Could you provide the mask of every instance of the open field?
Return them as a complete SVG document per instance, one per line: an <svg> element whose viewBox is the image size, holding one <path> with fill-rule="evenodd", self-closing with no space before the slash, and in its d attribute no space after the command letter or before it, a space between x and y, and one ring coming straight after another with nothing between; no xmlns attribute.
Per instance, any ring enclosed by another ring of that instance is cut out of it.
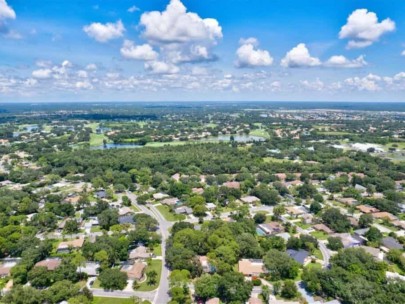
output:
<svg viewBox="0 0 405 304"><path fill-rule="evenodd" d="M92 304L132 304L135 302L131 299L119 298L114 298L98 297L94 297Z"/></svg>

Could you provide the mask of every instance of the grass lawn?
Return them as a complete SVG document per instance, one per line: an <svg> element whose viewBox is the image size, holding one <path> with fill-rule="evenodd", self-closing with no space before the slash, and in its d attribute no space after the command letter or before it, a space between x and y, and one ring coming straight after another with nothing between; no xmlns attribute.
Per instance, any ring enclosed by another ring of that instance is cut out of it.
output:
<svg viewBox="0 0 405 304"><path fill-rule="evenodd" d="M135 205L131 205L130 209L131 208L134 212L140 212L141 210L136 206Z"/></svg>
<svg viewBox="0 0 405 304"><path fill-rule="evenodd" d="M157 273L156 283L153 285L149 285L147 281L149 280L147 280L144 282L139 284L139 286L137 289L137 291L151 291L157 289L159 285L160 281L162 266L162 261L160 260L151 260L151 263L147 267L145 270L145 274L146 274L150 271L155 270Z"/></svg>
<svg viewBox="0 0 405 304"><path fill-rule="evenodd" d="M132 304L134 303L132 299L118 298L97 297L96 297L94 297L92 304Z"/></svg>
<svg viewBox="0 0 405 304"><path fill-rule="evenodd" d="M327 239L329 235L325 233L322 231L316 231L309 233L316 238L320 240L325 240Z"/></svg>
<svg viewBox="0 0 405 304"><path fill-rule="evenodd" d="M90 124L86 124L85 127L90 128L91 128L94 133L95 133L97 128L99 127L99 123L88 123Z"/></svg>
<svg viewBox="0 0 405 304"><path fill-rule="evenodd" d="M322 260L323 258L322 252L318 249L315 249L313 254L317 259Z"/></svg>
<svg viewBox="0 0 405 304"><path fill-rule="evenodd" d="M290 160L284 159L280 159L272 157L264 157L263 160L266 163L278 163L289 162L293 162Z"/></svg>
<svg viewBox="0 0 405 304"><path fill-rule="evenodd" d="M157 245L153 247L153 253L157 256L161 256L162 254L162 249L160 244Z"/></svg>
<svg viewBox="0 0 405 304"><path fill-rule="evenodd" d="M91 133L90 136L90 146L98 146L103 145L103 141L104 139L108 140L107 139L104 135L105 134L97 134Z"/></svg>
<svg viewBox="0 0 405 304"><path fill-rule="evenodd" d="M268 132L266 130L262 129L254 129L256 130L252 130L249 134L249 135L262 137L267 139L271 137L270 136Z"/></svg>
<svg viewBox="0 0 405 304"><path fill-rule="evenodd" d="M352 134L348 132L338 131L319 131L316 133L320 135L324 135L339 136L350 135Z"/></svg>
<svg viewBox="0 0 405 304"><path fill-rule="evenodd" d="M311 227L311 224L307 224L300 222L296 222L295 224L299 227L303 229L307 229Z"/></svg>
<svg viewBox="0 0 405 304"><path fill-rule="evenodd" d="M309 269L321 269L322 267L322 265L318 263L308 263L310 264L306 265L306 268Z"/></svg>
<svg viewBox="0 0 405 304"><path fill-rule="evenodd" d="M182 215L178 215L171 212L168 206L164 205L158 205L160 206L156 206L156 207L166 220L171 221L177 221L184 220L186 216Z"/></svg>
<svg viewBox="0 0 405 304"><path fill-rule="evenodd" d="M93 282L92 287L93 288L101 289L102 287L100 285L100 281L98 279L98 278Z"/></svg>
<svg viewBox="0 0 405 304"><path fill-rule="evenodd" d="M94 226L96 227L91 227L91 232L93 233L97 232L101 232L102 231L100 227L98 226Z"/></svg>

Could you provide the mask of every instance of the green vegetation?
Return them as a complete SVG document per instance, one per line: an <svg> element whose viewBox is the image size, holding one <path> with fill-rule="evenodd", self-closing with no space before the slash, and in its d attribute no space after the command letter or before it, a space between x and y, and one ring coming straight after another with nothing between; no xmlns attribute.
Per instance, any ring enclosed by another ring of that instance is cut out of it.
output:
<svg viewBox="0 0 405 304"><path fill-rule="evenodd" d="M160 206L156 206L156 207L166 220L174 222L175 221L180 221L184 219L186 217L183 215L178 215L171 212L169 207L165 205L158 205Z"/></svg>
<svg viewBox="0 0 405 304"><path fill-rule="evenodd" d="M148 277L147 278L144 282L139 283L139 287L136 288L137 291L151 291L157 289L159 285L161 275L162 267L162 260L153 259L149 261L148 260L148 265L145 270L145 273L147 277L149 272L156 272L156 277L154 278L154 282L155 283L151 284Z"/></svg>

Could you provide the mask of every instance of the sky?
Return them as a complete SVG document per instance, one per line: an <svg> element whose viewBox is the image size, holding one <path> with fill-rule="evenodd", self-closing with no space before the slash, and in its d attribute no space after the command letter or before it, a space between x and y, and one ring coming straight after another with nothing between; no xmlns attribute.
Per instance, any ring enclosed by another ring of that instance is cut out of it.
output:
<svg viewBox="0 0 405 304"><path fill-rule="evenodd" d="M67 1L49 0L0 0L0 102L133 101L388 101L405 101L405 0L288 0L71 0Z"/></svg>

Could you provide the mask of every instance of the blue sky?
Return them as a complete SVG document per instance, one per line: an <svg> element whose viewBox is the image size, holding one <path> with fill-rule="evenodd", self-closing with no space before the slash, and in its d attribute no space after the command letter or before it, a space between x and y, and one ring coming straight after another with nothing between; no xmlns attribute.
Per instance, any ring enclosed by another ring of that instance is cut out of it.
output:
<svg viewBox="0 0 405 304"><path fill-rule="evenodd" d="M67 1L45 0L32 1L20 0L0 0L0 101L95 101L234 100L258 100L405 101L405 1L397 0L384 1L378 0L308 0L304 1L260 0L137 0L127 1L73 0Z"/></svg>

